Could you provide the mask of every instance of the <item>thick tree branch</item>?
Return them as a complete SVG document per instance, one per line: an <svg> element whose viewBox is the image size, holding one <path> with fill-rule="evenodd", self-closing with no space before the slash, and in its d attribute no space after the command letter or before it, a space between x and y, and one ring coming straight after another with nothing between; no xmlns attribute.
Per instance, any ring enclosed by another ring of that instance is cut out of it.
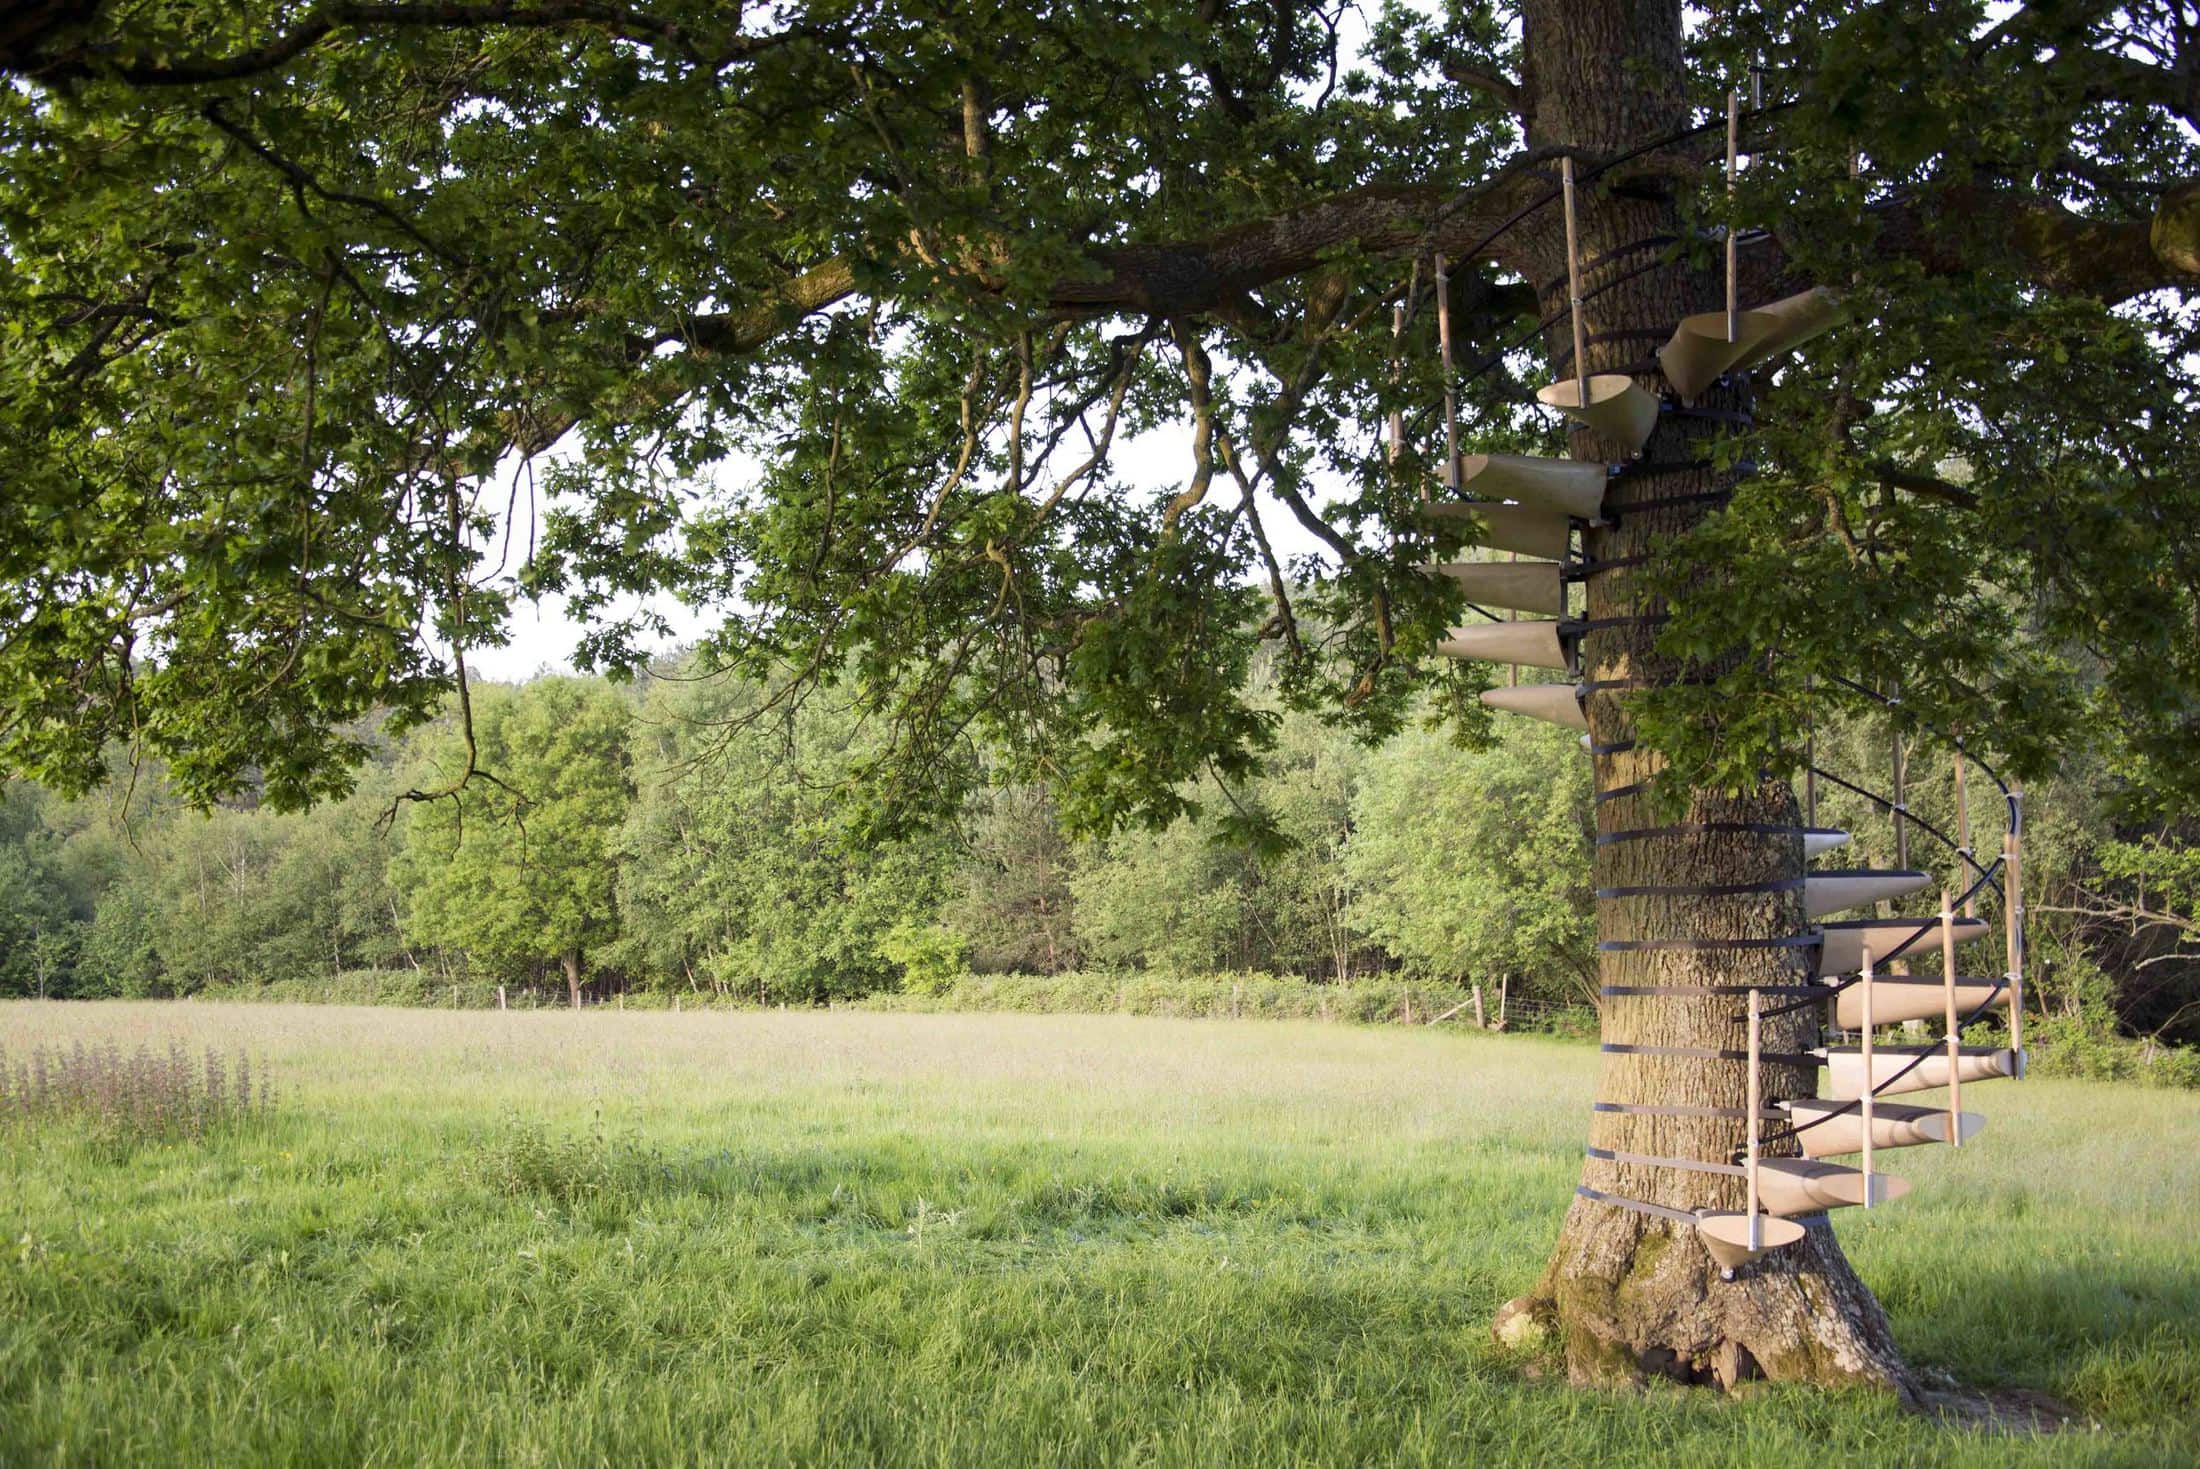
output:
<svg viewBox="0 0 2200 1469"><path fill-rule="evenodd" d="M1457 84L1491 97L1511 114L1526 119L1526 105L1519 84L1496 72L1470 63L1460 58L1449 58L1444 62L1442 70L1445 77Z"/></svg>
<svg viewBox="0 0 2200 1469"><path fill-rule="evenodd" d="M2161 107L2189 123L2200 124L2200 73L2153 66L2126 54L2103 51L2088 56L2086 66L2098 76L2085 92L2089 101L2110 101Z"/></svg>
<svg viewBox="0 0 2200 1469"><path fill-rule="evenodd" d="M1935 273L1957 273L1976 266L1978 249L1999 250L2034 283L2054 290L2094 296L2112 305L2156 289L2200 289L2200 181L2178 181L2165 192L2152 220L2113 221L2082 216L2059 204L2015 191L1973 185L1947 190L1932 198L1899 202L1882 212L1881 251L1912 258Z"/></svg>
<svg viewBox="0 0 2200 1469"><path fill-rule="evenodd" d="M2061 292L2094 296L2111 306L2155 290L2200 291L2200 180L2178 180L2159 186L2160 200L2151 218L2112 220L2084 216L2051 200L2018 190L1972 184L1893 200L1876 209L1878 254L1884 259L1910 259L1935 275L1962 275L1996 259L2035 285ZM1744 295L1766 300L1811 283L1794 274L1784 250L1771 241L1751 250L1744 264Z"/></svg>
<svg viewBox="0 0 2200 1469"><path fill-rule="evenodd" d="M1869 466L1878 482L1886 487L1920 495L1966 510L1978 508L1979 498L1976 492L1933 474L1908 468L1890 460L1878 460Z"/></svg>

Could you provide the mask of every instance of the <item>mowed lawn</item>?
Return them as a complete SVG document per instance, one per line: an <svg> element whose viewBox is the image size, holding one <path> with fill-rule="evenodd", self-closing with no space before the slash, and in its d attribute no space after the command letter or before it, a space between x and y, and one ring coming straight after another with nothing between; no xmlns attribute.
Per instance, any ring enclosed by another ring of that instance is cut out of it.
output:
<svg viewBox="0 0 2200 1469"><path fill-rule="evenodd" d="M2179 1463L2200 1460L2200 1097L2065 1083L1981 1086L1965 1098L1993 1120L1978 1146L1901 1153L1912 1197L1838 1227L1914 1359L1971 1383L2044 1389L2092 1421L2051 1438L2004 1439L1909 1418L1871 1395L1764 1389L1738 1401L1676 1389L1582 1392L1524 1372L1487 1343L1490 1313L1533 1281L1571 1191L1598 1058L1592 1048L1521 1038L1310 1024L868 1013L512 1014L230 1006L0 1004L0 1050L85 1038L241 1047L272 1063L281 1097L265 1129L203 1142L117 1150L56 1127L0 1129L0 1464L175 1464L1589 1464Z"/></svg>

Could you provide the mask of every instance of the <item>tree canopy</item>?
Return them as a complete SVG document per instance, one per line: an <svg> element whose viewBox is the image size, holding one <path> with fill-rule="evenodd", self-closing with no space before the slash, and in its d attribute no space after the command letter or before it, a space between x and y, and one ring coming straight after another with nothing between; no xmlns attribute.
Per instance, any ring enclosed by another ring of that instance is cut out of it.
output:
<svg viewBox="0 0 2200 1469"><path fill-rule="evenodd" d="M2189 799L2200 674L2200 494L2184 294L2200 276L2194 35L2176 6L1789 4L1701 19L1679 68L1641 84L1704 120L1676 133L1580 114L1537 46L1570 25L1680 26L1656 5L1395 6L806 3L60 3L32 0L0 18L0 457L0 763L67 790L96 782L110 741L132 741L201 802L248 784L288 806L345 790L368 710L425 719L520 594L561 589L594 625L585 656L625 667L651 626L622 596L668 592L725 615L705 653L795 702L823 678L851 677L881 731L848 785L873 825L952 809L982 741L1089 827L1178 814L1194 777L1240 778L1272 744L1275 716L1246 695L1257 649L1277 649L1288 701L1382 732L1428 700L1473 729L1475 676L1431 656L1459 600L1415 568L1446 548L1416 516L1441 454L1431 259L1446 254L1463 424L1481 448L1549 444L1518 374L1548 321L1555 160L1572 155L1600 198L1677 197L1689 229L1648 248L1710 261L1727 217L1746 226L1751 297L1800 280L1839 284L1863 304L1853 325L1780 372L1759 431L1728 446L1760 471L1676 571L1670 646L1776 649L1702 688L1645 699L1644 728L1696 774L1736 780L1796 751L1804 674L1901 684L1907 706L1977 733L2024 770L2074 736L2107 742L2135 799ZM1716 187L1720 97L1763 67L1743 187L1729 212ZM1135 485L1115 456L1134 433L1173 424L1185 447L1172 483ZM538 504L540 536L514 544L518 494Z"/></svg>

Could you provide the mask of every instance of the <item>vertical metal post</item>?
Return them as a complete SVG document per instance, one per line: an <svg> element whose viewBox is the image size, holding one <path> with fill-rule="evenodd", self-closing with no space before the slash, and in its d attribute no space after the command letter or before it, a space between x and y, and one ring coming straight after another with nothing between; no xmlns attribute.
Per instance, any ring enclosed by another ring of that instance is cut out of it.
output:
<svg viewBox="0 0 2200 1469"><path fill-rule="evenodd" d="M1507 687L1517 687L1519 680L1519 664L1507 664ZM1507 612L1507 621L1518 621L1520 617L1519 609L1512 609ZM1561 581L1561 618L1565 616L1564 606L1565 600L1564 583ZM1510 562L1517 563L1520 559L1519 553L1514 552L1509 555Z"/></svg>
<svg viewBox="0 0 2200 1469"><path fill-rule="evenodd" d="M1896 867L1906 869L1909 864L1909 851L1906 812L1906 777L1904 753L1900 727L1896 724L1891 735L1892 789L1893 819ZM1899 700L1899 685L1894 685L1894 697Z"/></svg>
<svg viewBox="0 0 2200 1469"><path fill-rule="evenodd" d="M1762 1248L1759 1171L1760 1145L1762 992L1753 986L1749 992L1748 1019L1748 1072L1746 1084L1746 1168L1748 1247L1752 1252Z"/></svg>
<svg viewBox="0 0 2200 1469"><path fill-rule="evenodd" d="M1570 155L1562 158L1562 186L1574 357L1579 407L1588 408L1589 400L1585 331L1582 315L1582 295L1573 162Z"/></svg>
<svg viewBox="0 0 2200 1469"><path fill-rule="evenodd" d="M1960 1043L1957 989L1957 964L1953 931L1954 917L1950 892L1944 888L1941 893L1941 944L1944 972L1945 1046L1949 1074L1948 1089L1948 1140L1951 1146L1960 1146Z"/></svg>
<svg viewBox="0 0 2200 1469"><path fill-rule="evenodd" d="M1740 93L1730 90L1728 102L1726 166L1726 189L1729 216L1726 229L1726 311L1727 341L1732 342L1738 337L1738 231L1733 217L1738 151Z"/></svg>
<svg viewBox="0 0 2200 1469"><path fill-rule="evenodd" d="M1962 862L1961 875L1967 894L1964 904L1964 916L1975 917L1975 897L1968 894L1974 885L1973 872L1977 864L1972 839L1968 806L1966 761L1959 743L1954 756L1954 786L1956 809L1958 849Z"/></svg>
<svg viewBox="0 0 2200 1469"><path fill-rule="evenodd" d="M1449 490L1456 495L1460 489L1456 410L1453 371L1452 337L1446 262L1442 254L1434 256L1434 272L1442 372L1445 427L1445 457L1444 480Z"/></svg>
<svg viewBox="0 0 2200 1469"><path fill-rule="evenodd" d="M2023 1046L2023 1011L2024 989L2022 928L2023 908L2021 884L2020 830L2012 830L2005 836L2004 857L2004 901L2008 981L2010 986L2010 1026L2011 1048L2018 1053L2020 1069Z"/></svg>
<svg viewBox="0 0 2200 1469"><path fill-rule="evenodd" d="M1862 1207L1871 1209L1874 1198L1874 1148L1876 1079L1874 1067L1874 974L1872 953L1867 947L1863 953L1861 988L1861 1053L1863 1076L1861 1103L1862 1125L1862 1169L1864 1185Z"/></svg>

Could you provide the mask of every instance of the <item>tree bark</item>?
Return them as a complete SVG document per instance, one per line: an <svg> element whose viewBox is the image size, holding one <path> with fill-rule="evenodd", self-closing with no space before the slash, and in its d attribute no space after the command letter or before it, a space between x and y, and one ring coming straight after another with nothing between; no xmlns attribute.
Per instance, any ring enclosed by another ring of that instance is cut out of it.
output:
<svg viewBox="0 0 2200 1469"><path fill-rule="evenodd" d="M582 978L582 952L576 948L563 953L560 961L567 984L570 1004L577 1010L583 1007Z"/></svg>
<svg viewBox="0 0 2200 1469"><path fill-rule="evenodd" d="M1499 1336L1518 1341L1527 1322L1556 1334L1575 1380L1667 1378L1729 1385L1748 1377L1913 1390L1880 1309L1824 1227L1724 1279L1688 1224L1577 1195L1537 1289L1499 1315ZM1656 754L1633 746L1627 688L1595 688L1587 701L1598 793L1595 885L1601 890L1789 883L1804 871L1797 802L1783 779L1738 796L1696 789L1680 810L1661 810L1634 788L1656 771ZM1681 21L1678 0L1535 0L1526 9L1524 88L1532 146L1565 145L1608 156L1683 123ZM1598 899L1599 975L1602 986L1793 985L1808 974L1807 949L1733 944L1805 933L1800 893L1793 887L1713 897L1658 893ZM1630 334L1589 348L1591 371L1636 368L1645 388L1664 388L1651 354L1681 315L1723 305L1723 282L1678 263L1597 292L1648 256L1632 255L1586 274L1587 331ZM1627 513L1626 506L1731 488L1738 475L1703 467L1633 473L1614 481L1608 501L1618 523L1590 530L1584 547L1591 562L1647 558L1717 508L1707 502ZM1607 1045L1743 1049L1746 1004L1736 995L1608 996L1601 1010ZM1608 1053L1599 1101L1741 1110L1747 1064L1731 1060ZM1639 179L1605 177L1581 195L1581 252L1585 263L1643 238L1681 232L1673 198L1648 169ZM1592 1148L1724 1163L1744 1142L1742 1119L1595 1112L1589 1129ZM1587 1160L1585 1187L1683 1211L1742 1208L1743 1181L1715 1174ZM1652 686L1704 674L1657 653L1655 620L1598 625L1584 639L1584 678ZM1592 576L1587 583L1590 620L1657 617L1639 562ZM1666 413L1640 458L1651 466L1703 462L1726 423ZM1555 309L1567 299L1562 219L1539 222L1517 261ZM1767 1021L1763 1049L1794 1054L1816 1043L1816 1015L1803 1010ZM1767 1066L1765 1101L1815 1094L1816 1068ZM1620 462L1623 448L1578 431L1571 441L1576 457ZM1746 412L1746 383L1711 389L1700 407ZM1571 377L1569 329L1562 322L1548 346L1555 378ZM1709 824L1786 827L1780 832L1659 830ZM1648 940L1712 941L1708 948L1612 948Z"/></svg>

